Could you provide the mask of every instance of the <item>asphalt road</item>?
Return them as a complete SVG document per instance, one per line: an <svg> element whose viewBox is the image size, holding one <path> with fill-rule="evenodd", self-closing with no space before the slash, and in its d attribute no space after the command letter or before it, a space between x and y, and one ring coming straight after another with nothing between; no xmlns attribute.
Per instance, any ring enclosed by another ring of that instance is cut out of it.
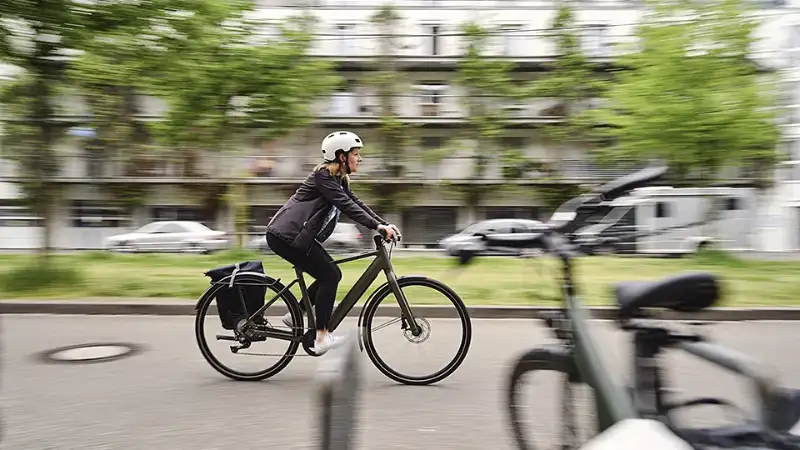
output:
<svg viewBox="0 0 800 450"><path fill-rule="evenodd" d="M312 388L319 359L298 356L278 377L258 383L233 382L221 376L203 360L194 342L192 317L96 316L5 316L0 318L2 354L0 384L3 431L0 448L18 450L93 449L291 449L314 448L318 433ZM528 320L475 320L472 348L464 365L452 377L433 387L399 386L374 369L364 353L361 362L365 380L360 406L357 449L454 448L463 449L512 449L503 411L503 388L510 361L524 349L550 341L542 327ZM778 368L781 380L800 386L799 340L800 324L783 322L715 324L704 328L709 335ZM666 357L670 383L690 394L724 394L746 406L751 395L744 381L680 354ZM45 364L33 358L36 353L59 346L104 341L122 341L145 345L144 352L128 358L100 364L65 365ZM549 436L560 404L556 378L532 380L529 397L540 437ZM619 375L625 374L628 349L623 334L607 323L597 322L592 326ZM454 321L434 320L433 331L442 334L453 332ZM706 408L706 418L720 415ZM436 348L427 355L438 355Z"/></svg>

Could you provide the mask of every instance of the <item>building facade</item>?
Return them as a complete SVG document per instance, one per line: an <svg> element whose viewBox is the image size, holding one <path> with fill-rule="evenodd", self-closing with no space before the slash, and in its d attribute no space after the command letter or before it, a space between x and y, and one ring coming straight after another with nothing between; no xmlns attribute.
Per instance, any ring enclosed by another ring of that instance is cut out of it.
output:
<svg viewBox="0 0 800 450"><path fill-rule="evenodd" d="M370 205L387 189L408 194L397 204L376 209L402 228L408 245L428 245L480 219L502 217L540 218L549 211L536 189L541 185L594 183L627 173L627 168L603 169L592 165L585 147L563 145L548 140L540 131L542 125L563 120L554 110L557 99L536 99L503 104L510 115L508 130L502 145L521 150L527 157L548 163L550 175L530 170L510 181L503 180L504 162L492 160L479 180L472 173L474 150L466 143L443 158L433 160L424 156L444 147L467 123L463 91L453 80L466 43L460 26L470 20L492 28L490 55L515 62L514 79L527 82L541 75L544 65L556 58L554 45L544 32L551 24L558 3L526 0L399 0L391 1L400 17L392 60L408 84L394 103L401 118L414 126L415 145L404 155L402 176L389 176L378 134L379 101L365 80L381 59L379 29L369 21L385 2L374 0L259 0L259 17L277 22L303 11L317 15L319 31L312 55L335 62L347 84L313 106L317 116L313 124L281 139L244 145L237 154L202 154L190 174L182 162L154 156L137 177L125 177L123 163L112 156L101 159L88 148L80 130L75 130L63 141L63 171L54 181L63 185L63 199L56 214L54 246L67 249L100 248L104 238L159 219L197 220L226 231L234 230L234 208L223 203L198 202L197 190L212 194L231 184L243 185L252 231L264 225L318 161L318 143L329 132L345 128L360 133L366 144L363 169L355 178L355 191ZM765 195L755 247L765 250L800 250L800 82L800 21L797 14L798 0L760 3L760 13L768 18L758 33L762 39L753 50L754 57L765 67L782 72L787 84L787 110L783 145L793 161L778 170L776 186ZM577 20L585 53L599 63L610 59L614 43L629 42L643 10L637 1L576 2ZM15 200L20 195L12 162L1 161L0 174L0 249L38 247L42 223ZM146 203L130 208L113 204L111 191L122 182L144 186ZM89 115L79 96L65 97L62 102L62 118L76 121ZM491 189L472 205L455 186L510 186L514 188ZM141 96L145 120L156 120L166 107L155 99Z"/></svg>

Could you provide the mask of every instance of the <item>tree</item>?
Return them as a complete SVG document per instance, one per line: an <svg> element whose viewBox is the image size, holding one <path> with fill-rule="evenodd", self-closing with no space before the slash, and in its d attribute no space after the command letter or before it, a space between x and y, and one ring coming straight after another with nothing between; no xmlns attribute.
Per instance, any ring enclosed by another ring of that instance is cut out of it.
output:
<svg viewBox="0 0 800 450"><path fill-rule="evenodd" d="M311 106L317 98L329 92L341 80L333 73L331 64L309 57L307 53L313 42L314 17L303 15L286 20L270 37L265 35L265 22L253 18L252 2L220 0L181 1L189 13L173 14L166 18L157 42L166 49L160 58L162 64L158 71L159 83L151 92L167 100L169 109L164 120L155 125L159 142L168 147L186 161L185 171L197 177L192 162L201 151L223 152L236 150L249 138L268 140L282 137L297 128L306 125L313 117ZM243 189L235 188L233 203L237 205L237 217L243 217ZM240 219L237 224L238 231L244 224Z"/></svg>
<svg viewBox="0 0 800 450"><path fill-rule="evenodd" d="M57 99L66 80L66 64L64 60L69 50L80 47L82 18L71 2L65 1L37 2L29 0L16 0L2 3L0 10L0 62L11 64L17 69L13 79L3 85L0 100L7 118L4 124L4 157L14 160L18 166L17 172L26 180L21 185L28 208L43 219L43 242L40 247L41 265L48 267L52 233L52 221L55 202L59 195L59 189L51 179L61 171L61 164L56 147L65 130L64 125L55 120Z"/></svg>
<svg viewBox="0 0 800 450"><path fill-rule="evenodd" d="M546 136L559 143L577 142L583 144L591 139L593 124L583 112L588 102L594 98L599 97L607 89L607 81L597 74L597 67L583 51L572 6L562 3L556 13L551 26L551 36L554 41L557 57L554 62L548 64L546 76L534 81L527 90L527 97L549 97L558 99L558 103L547 111L546 115L558 116L563 118L559 123L543 125L542 130Z"/></svg>
<svg viewBox="0 0 800 450"><path fill-rule="evenodd" d="M487 165L495 154L500 154L503 161L507 164L512 161L516 164L524 165L527 160L519 153L519 149L507 149L502 147L500 140L505 134L508 123L507 113L504 108L509 100L519 97L521 93L510 76L515 66L512 62L490 59L486 57L489 36L489 32L478 24L473 22L467 22L461 27L466 41L465 55L459 64L455 82L466 90L462 101L466 108L469 125L466 138L473 142L478 150L474 155L473 178L477 180L484 178ZM483 185L477 184L463 187L469 204L474 205L480 201L480 197L490 188ZM505 171L505 174L513 176L515 172Z"/></svg>
<svg viewBox="0 0 800 450"><path fill-rule="evenodd" d="M68 69L69 82L75 93L86 100L91 116L87 124L94 130L94 136L88 143L94 158L111 159L124 167L124 176L140 176L146 168L146 154L153 150L149 124L138 117L142 112L138 95L146 92L158 77L159 58L163 53L152 30L166 20L169 8L174 6L170 0L158 0L140 4L120 2L84 9L82 15L83 19L81 53L70 62ZM139 183L125 184L114 183L102 185L128 207L143 202L146 186Z"/></svg>
<svg viewBox="0 0 800 450"><path fill-rule="evenodd" d="M754 65L748 58L757 21L750 15L744 0L714 0L709 2L676 1L670 4L651 4L653 13L645 18L638 30L639 50L619 58L622 65L631 69L617 73L617 82L609 89L607 107L592 113L595 119L608 125L601 134L615 141L615 145L597 150L605 161L625 159L661 159L669 164L674 178L700 184L712 183L718 179L721 166L735 166L750 170L763 180L768 177L775 160L779 131L775 122L775 112L765 109L773 101ZM679 13L684 20L675 20Z"/></svg>
<svg viewBox="0 0 800 450"><path fill-rule="evenodd" d="M405 168L402 152L415 143L412 132L413 126L403 121L397 110L398 98L405 93L407 86L406 77L397 69L397 50L401 47L396 40L398 33L397 28L402 18L393 5L387 4L378 10L370 19L371 23L378 27L378 37L379 55L377 59L375 72L366 78L367 83L375 87L380 104L380 124L378 129L380 138L380 149L385 157L384 163L392 177L401 176Z"/></svg>
<svg viewBox="0 0 800 450"><path fill-rule="evenodd" d="M399 101L403 95L407 95L408 85L407 77L398 67L398 50L405 47L397 40L399 33L398 28L402 19L395 6L387 3L370 17L370 23L377 27L378 54L373 71L363 79L365 84L373 88L379 103L378 143L375 147L378 151L389 178L401 177L406 169L406 151L418 141L414 132L416 127L403 119L398 110ZM376 182L370 185L370 193L376 200L377 209L383 214L397 211L400 206L407 204L409 199L418 193L418 189L408 186L398 190L396 184Z"/></svg>

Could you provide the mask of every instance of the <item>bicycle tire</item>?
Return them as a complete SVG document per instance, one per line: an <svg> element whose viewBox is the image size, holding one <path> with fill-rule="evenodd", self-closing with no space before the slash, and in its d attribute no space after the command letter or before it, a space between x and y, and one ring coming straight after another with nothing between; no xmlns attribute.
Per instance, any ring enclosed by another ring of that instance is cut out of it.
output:
<svg viewBox="0 0 800 450"><path fill-rule="evenodd" d="M463 331L461 342L455 357L443 368L435 373L423 376L410 376L399 373L387 365L381 358L375 348L372 336L371 325L380 304L386 298L394 295L389 285L385 284L379 288L365 307L363 319L361 325L363 332L362 336L365 349L369 358L379 371L389 378L397 382L408 385L428 385L436 383L446 378L456 371L466 358L471 343L472 331L471 321L468 310L458 294L442 282L427 277L416 276L412 277L402 277L398 279L398 284L401 289L405 287L416 286L431 288L442 294L456 307Z"/></svg>
<svg viewBox="0 0 800 450"><path fill-rule="evenodd" d="M213 355L203 332L203 326L210 306L215 300L216 293L222 288L230 277L226 277L219 283L209 287L198 302L195 318L195 337L201 353L208 363L217 371L228 378L239 381L260 381L272 377L284 369L292 360L300 345L300 341L289 341L289 346L283 357L276 363L265 370L249 374L230 369L223 364ZM290 291L286 290L280 297L291 313L295 325L292 331L299 339L303 334L303 317L296 298ZM241 274L236 277L234 285L238 283L249 283L264 284L268 292L272 291L276 295L285 288L280 282L268 276L259 276L251 274Z"/></svg>
<svg viewBox="0 0 800 450"><path fill-rule="evenodd" d="M516 446L520 450L534 450L535 446L526 441L520 412L517 406L522 384L522 377L530 372L539 371L552 371L564 373L566 386L576 383L575 379L577 372L572 356L565 352L561 353L545 348L538 348L526 352L519 357L512 367L508 381L507 390L507 418ZM571 448L562 444L560 448Z"/></svg>

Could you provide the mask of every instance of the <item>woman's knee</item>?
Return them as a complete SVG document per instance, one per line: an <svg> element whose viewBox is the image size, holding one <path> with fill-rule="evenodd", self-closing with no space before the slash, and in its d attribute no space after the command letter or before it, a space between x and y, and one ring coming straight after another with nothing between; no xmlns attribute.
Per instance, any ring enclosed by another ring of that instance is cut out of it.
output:
<svg viewBox="0 0 800 450"><path fill-rule="evenodd" d="M338 265L332 264L328 271L327 269L324 275L320 281L330 285L330 284L338 286L338 285L342 278L342 273Z"/></svg>

